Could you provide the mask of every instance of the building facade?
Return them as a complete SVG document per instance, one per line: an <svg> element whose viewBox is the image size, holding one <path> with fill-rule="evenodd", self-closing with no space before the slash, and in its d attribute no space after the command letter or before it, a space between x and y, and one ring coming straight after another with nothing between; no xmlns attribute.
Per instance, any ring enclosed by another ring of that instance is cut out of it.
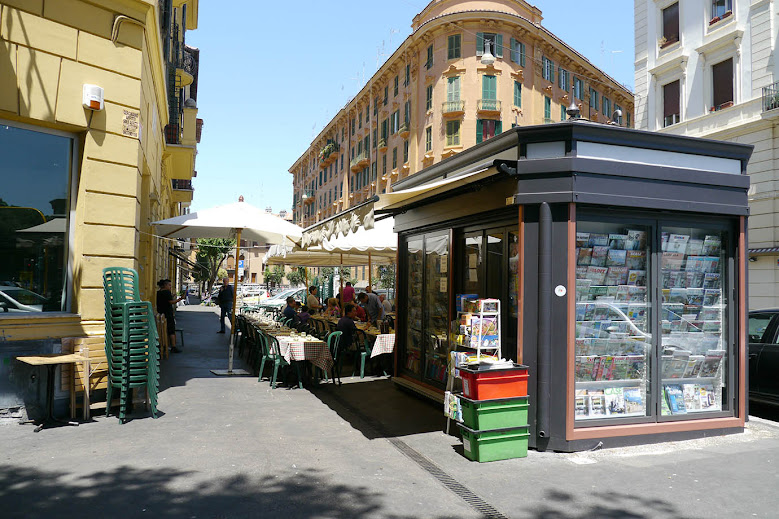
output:
<svg viewBox="0 0 779 519"><path fill-rule="evenodd" d="M293 175L293 212L295 224L309 226L377 194L391 191L392 184L515 126L549 123L566 119L565 109L573 103L580 106L583 116L598 122L609 122L617 109L624 113L615 123L631 126L634 95L541 25L541 11L522 0L433 0L412 20L412 32L350 102L330 121L288 171ZM492 64L483 57L489 52L495 58Z"/></svg>
<svg viewBox="0 0 779 519"><path fill-rule="evenodd" d="M102 269L111 265L137 269L142 299L153 300L158 278L175 278L176 259L170 253L178 243L153 237L151 222L184 213L192 200L196 147L202 122L197 119L197 67L200 51L186 46L186 31L198 28L198 0L89 0L0 0L0 184L0 248L4 249L0 261L0 345L4 358L19 354L60 351L60 338L102 334L105 326ZM7 371L22 368L5 362L0 373L0 408L12 406L24 389L9 384L9 380L22 380Z"/></svg>
<svg viewBox="0 0 779 519"><path fill-rule="evenodd" d="M636 127L666 133L710 138L754 145L755 149L747 169L751 179L749 231L750 260L749 265L749 304L751 309L774 307L779 303L779 245L776 152L779 147L779 86L776 82L776 64L775 47L779 29L773 21L774 1L697 0L682 2L675 0L635 0L636 96Z"/></svg>

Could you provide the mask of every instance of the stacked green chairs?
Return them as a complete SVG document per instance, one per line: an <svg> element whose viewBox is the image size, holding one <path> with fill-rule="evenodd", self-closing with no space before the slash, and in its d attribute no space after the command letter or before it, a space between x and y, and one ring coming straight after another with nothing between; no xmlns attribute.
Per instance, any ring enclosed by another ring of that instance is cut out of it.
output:
<svg viewBox="0 0 779 519"><path fill-rule="evenodd" d="M106 355L108 366L107 400L106 415L110 414L114 390L119 391L119 418L122 424L126 422L129 409L132 404L132 389L145 387L147 397L147 404L151 409L152 417L157 418L157 397L159 389L159 347L154 310L150 302L140 300L137 278L137 274L134 270L120 267L103 268L103 278L105 301Z"/></svg>

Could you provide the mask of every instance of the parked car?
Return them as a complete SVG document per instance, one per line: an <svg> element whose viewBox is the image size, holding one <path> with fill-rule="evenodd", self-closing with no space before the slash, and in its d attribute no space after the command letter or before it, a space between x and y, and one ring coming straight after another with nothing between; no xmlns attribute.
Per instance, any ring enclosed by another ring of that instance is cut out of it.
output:
<svg viewBox="0 0 779 519"><path fill-rule="evenodd" d="M282 309L286 304L287 297L292 296L297 301L301 302L301 304L305 304L307 290L304 286L303 288L291 289L286 290L279 293L270 298L264 300L259 303L259 308L267 308Z"/></svg>
<svg viewBox="0 0 779 519"><path fill-rule="evenodd" d="M4 285L0 287L0 312L42 312L45 306L49 302L46 298L38 294L20 287Z"/></svg>
<svg viewBox="0 0 779 519"><path fill-rule="evenodd" d="M779 405L779 309L750 310L748 327L749 333L749 398L754 401Z"/></svg>

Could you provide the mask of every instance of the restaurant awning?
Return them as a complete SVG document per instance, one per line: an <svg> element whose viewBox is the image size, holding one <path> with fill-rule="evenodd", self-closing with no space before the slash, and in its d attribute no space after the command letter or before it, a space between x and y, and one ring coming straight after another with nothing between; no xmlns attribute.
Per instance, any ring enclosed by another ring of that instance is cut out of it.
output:
<svg viewBox="0 0 779 519"><path fill-rule="evenodd" d="M366 256L370 255L374 258L383 257L395 258L397 250L397 235L394 231L394 218L386 217L380 220L375 221L373 228L369 229L362 227L353 232L324 240L321 245L323 250L334 253L359 254Z"/></svg>
<svg viewBox="0 0 779 519"><path fill-rule="evenodd" d="M268 250L263 259L263 263L267 265L283 265L313 267L348 266L364 266L373 263L383 264L391 262L395 257L393 252L392 257L380 256L370 258L367 254L358 253L354 254L348 253L331 252L325 251L321 246L311 247L306 250L295 247L275 245Z"/></svg>
<svg viewBox="0 0 779 519"><path fill-rule="evenodd" d="M346 235L361 228L368 229L372 229L374 225L374 213L373 204L377 197L372 198L345 211L317 223L303 230L303 234L300 242L302 248L319 245L325 240L330 239L339 235Z"/></svg>

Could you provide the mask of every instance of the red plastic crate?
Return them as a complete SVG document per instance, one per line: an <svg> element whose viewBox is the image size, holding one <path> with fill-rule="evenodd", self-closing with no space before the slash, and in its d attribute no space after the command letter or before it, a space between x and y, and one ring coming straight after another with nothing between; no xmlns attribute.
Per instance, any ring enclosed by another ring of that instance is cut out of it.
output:
<svg viewBox="0 0 779 519"><path fill-rule="evenodd" d="M460 368L460 375L462 379L464 396L472 400L484 400L527 396L528 374L528 367L523 365L515 364L513 368L482 370L467 368Z"/></svg>

